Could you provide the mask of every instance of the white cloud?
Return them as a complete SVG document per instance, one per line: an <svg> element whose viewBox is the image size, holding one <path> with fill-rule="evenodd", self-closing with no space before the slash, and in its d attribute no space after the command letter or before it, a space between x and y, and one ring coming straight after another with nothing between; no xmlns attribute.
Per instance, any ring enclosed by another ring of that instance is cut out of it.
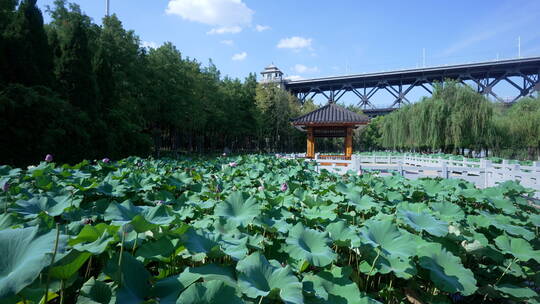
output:
<svg viewBox="0 0 540 304"><path fill-rule="evenodd" d="M285 79L293 81L305 79L302 76L298 75L292 75L290 76L285 77Z"/></svg>
<svg viewBox="0 0 540 304"><path fill-rule="evenodd" d="M221 43L227 45L232 46L234 43L234 41L232 40L222 40Z"/></svg>
<svg viewBox="0 0 540 304"><path fill-rule="evenodd" d="M293 37L281 39L276 47L281 48L296 49L309 48L311 47L312 39L310 38L306 38L297 36L293 36Z"/></svg>
<svg viewBox="0 0 540 304"><path fill-rule="evenodd" d="M211 35L214 34L234 34L238 33L242 31L242 28L239 26L226 26L224 27L214 28L207 32L207 34Z"/></svg>
<svg viewBox="0 0 540 304"><path fill-rule="evenodd" d="M187 20L220 27L229 26L247 25L251 23L254 11L249 8L240 0L169 0L168 6L166 10L166 14L177 15Z"/></svg>
<svg viewBox="0 0 540 304"><path fill-rule="evenodd" d="M296 64L293 68L294 71L301 74L308 73L314 73L319 71L318 67L309 67L302 64Z"/></svg>
<svg viewBox="0 0 540 304"><path fill-rule="evenodd" d="M270 26L260 25L256 25L255 30L258 32L262 32L270 29L271 28Z"/></svg>
<svg viewBox="0 0 540 304"><path fill-rule="evenodd" d="M232 60L236 61L240 61L244 60L247 56L247 53L245 52L240 52L242 53L235 54L232 56Z"/></svg>
<svg viewBox="0 0 540 304"><path fill-rule="evenodd" d="M158 43L151 41L142 41L141 43L141 47L149 49L151 48L155 49L159 47Z"/></svg>

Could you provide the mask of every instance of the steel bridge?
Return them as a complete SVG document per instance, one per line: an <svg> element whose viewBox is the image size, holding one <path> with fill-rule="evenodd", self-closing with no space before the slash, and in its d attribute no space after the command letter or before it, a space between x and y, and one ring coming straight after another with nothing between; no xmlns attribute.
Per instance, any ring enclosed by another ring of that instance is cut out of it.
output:
<svg viewBox="0 0 540 304"><path fill-rule="evenodd" d="M421 87L432 95L434 83L453 79L465 84L467 80L478 92L501 102L514 102L519 98L531 95L535 91L540 91L540 57L525 58L464 64L402 70L388 72L372 73L281 82L283 87L298 97L301 102L322 94L327 100L337 102L347 93L354 93L359 100L358 104L366 113L373 112L373 116L385 114L411 101L406 97L414 87ZM395 99L390 107L382 109L376 108L371 100L376 93L383 90L389 92ZM503 99L494 92L493 87L505 81L517 89L519 94L508 99Z"/></svg>

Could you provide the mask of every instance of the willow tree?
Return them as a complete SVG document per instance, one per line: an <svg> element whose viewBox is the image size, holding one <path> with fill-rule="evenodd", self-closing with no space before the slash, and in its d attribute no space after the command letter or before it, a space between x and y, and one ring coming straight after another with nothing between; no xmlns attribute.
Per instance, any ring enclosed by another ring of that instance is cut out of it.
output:
<svg viewBox="0 0 540 304"><path fill-rule="evenodd" d="M463 149L476 150L487 147L493 109L492 104L484 97L474 91L469 87L453 81L442 84L436 84L432 98L426 98L415 104L404 107L392 113L385 118L382 124L382 135L381 142L384 147L396 149L419 150L423 151L428 150L458 151Z"/></svg>
<svg viewBox="0 0 540 304"><path fill-rule="evenodd" d="M510 158L537 159L540 154L540 97L534 98L527 97L521 99L509 108L505 107L498 108L494 117L493 122L491 143L497 155Z"/></svg>
<svg viewBox="0 0 540 304"><path fill-rule="evenodd" d="M444 103L448 108L447 114L446 135L446 144L452 146L456 149L460 149L478 150L486 147L490 124L493 113L493 105L482 95L477 93L473 89L466 85L461 84L454 81L450 81L436 87L433 96L434 99Z"/></svg>

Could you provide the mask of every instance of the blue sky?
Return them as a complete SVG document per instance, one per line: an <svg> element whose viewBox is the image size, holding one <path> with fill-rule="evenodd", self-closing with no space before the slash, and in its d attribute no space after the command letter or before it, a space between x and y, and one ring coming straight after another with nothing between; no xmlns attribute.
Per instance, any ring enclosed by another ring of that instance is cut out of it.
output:
<svg viewBox="0 0 540 304"><path fill-rule="evenodd" d="M288 76L294 78L305 78L419 67L423 65L423 48L426 53L426 66L460 63L518 57L518 37L521 37L521 56L540 56L540 1L509 0L505 1L467 1L463 0L443 1L372 1L338 0L334 1L238 0L111 0L111 13L117 14L127 29L133 29L146 44L155 46L167 41L173 42L183 54L205 63L211 58L224 75L243 78L250 72L259 72L272 61ZM105 0L76 0L84 12L93 18L94 22L100 23L105 11ZM38 0L38 4L43 8L54 0Z"/></svg>

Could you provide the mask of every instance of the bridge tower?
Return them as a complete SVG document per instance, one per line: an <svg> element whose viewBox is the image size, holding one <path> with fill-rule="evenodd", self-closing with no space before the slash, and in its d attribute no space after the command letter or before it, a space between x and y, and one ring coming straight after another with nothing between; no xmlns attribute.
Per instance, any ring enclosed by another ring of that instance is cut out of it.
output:
<svg viewBox="0 0 540 304"><path fill-rule="evenodd" d="M272 63L272 64L268 66L261 72L262 78L260 82L261 83L266 84L270 83L274 83L278 85L284 89L284 85L283 72Z"/></svg>

